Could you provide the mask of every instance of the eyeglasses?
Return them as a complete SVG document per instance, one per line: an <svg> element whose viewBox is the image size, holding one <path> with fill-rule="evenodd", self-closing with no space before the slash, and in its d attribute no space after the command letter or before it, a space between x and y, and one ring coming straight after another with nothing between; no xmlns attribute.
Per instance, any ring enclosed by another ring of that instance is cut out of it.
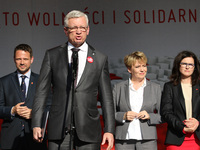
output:
<svg viewBox="0 0 200 150"><path fill-rule="evenodd" d="M68 29L72 32L74 32L78 30L79 29L81 30L79 31L86 32L88 28L89 27L84 27L80 26L80 27L75 26L73 27L65 27Z"/></svg>
<svg viewBox="0 0 200 150"><path fill-rule="evenodd" d="M194 64L190 63L180 63L181 67L187 68L186 67L190 68L194 68L196 66Z"/></svg>

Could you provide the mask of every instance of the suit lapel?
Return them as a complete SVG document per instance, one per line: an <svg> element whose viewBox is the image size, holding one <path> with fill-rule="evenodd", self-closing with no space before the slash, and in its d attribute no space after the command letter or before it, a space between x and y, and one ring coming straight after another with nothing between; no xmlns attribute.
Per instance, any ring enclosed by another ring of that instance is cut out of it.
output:
<svg viewBox="0 0 200 150"><path fill-rule="evenodd" d="M197 118L198 116L196 115L200 113L196 113L199 112L199 102L200 104L199 92L200 88L199 90L199 84L197 84L193 86L192 89L192 115L194 116L191 116Z"/></svg>
<svg viewBox="0 0 200 150"><path fill-rule="evenodd" d="M20 98L21 101L22 99L22 93L20 88L19 79L18 81L17 71L15 72L14 73L12 77L12 81L14 85L14 87L15 87L18 94Z"/></svg>
<svg viewBox="0 0 200 150"><path fill-rule="evenodd" d="M146 87L144 87L143 99L143 103L141 109L142 110L146 110L145 106L146 107L147 100L149 100L148 95L149 97L150 92L149 94L150 88L149 90L150 86L149 87L150 83L150 82L146 80Z"/></svg>
<svg viewBox="0 0 200 150"><path fill-rule="evenodd" d="M181 84L178 84L178 85L173 88L175 88L175 92L173 93L177 94L178 99L177 99L180 103L185 113L186 110L185 105L185 99L184 98L182 89Z"/></svg>
<svg viewBox="0 0 200 150"><path fill-rule="evenodd" d="M125 99L128 109L131 110L130 102L129 91L129 81L128 79L126 83L125 81L124 87L125 95Z"/></svg>
<svg viewBox="0 0 200 150"><path fill-rule="evenodd" d="M96 58L96 56L95 49L88 44L88 52L86 60L87 58L88 60L88 57L91 57L93 60L93 62L91 63L89 63L87 59L86 62L86 63L83 73L77 86L75 87L78 88L84 80L85 77L89 75L90 70L94 70L91 68L94 67L95 62Z"/></svg>
<svg viewBox="0 0 200 150"><path fill-rule="evenodd" d="M36 87L36 82L37 82L35 78L35 77L31 71L31 76L30 77L28 89L27 94L26 102L28 102L31 97L34 97L34 90Z"/></svg>
<svg viewBox="0 0 200 150"><path fill-rule="evenodd" d="M63 63L63 67L62 67L65 80L66 78L67 80L68 72L69 64L68 55L68 51L67 47L68 49L68 44L67 43L61 46L60 54L61 52L61 58Z"/></svg>

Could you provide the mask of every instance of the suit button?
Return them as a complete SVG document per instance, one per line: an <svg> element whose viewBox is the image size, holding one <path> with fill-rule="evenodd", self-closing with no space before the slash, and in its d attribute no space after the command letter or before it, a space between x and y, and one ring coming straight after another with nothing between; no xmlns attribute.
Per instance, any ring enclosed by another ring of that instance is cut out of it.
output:
<svg viewBox="0 0 200 150"><path fill-rule="evenodd" d="M65 134L67 135L69 133L69 129L67 127L65 130Z"/></svg>

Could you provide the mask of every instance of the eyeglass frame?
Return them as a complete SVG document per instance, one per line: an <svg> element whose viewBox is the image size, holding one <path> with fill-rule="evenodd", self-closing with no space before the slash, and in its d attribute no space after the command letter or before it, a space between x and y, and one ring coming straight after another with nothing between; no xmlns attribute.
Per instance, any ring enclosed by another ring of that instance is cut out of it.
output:
<svg viewBox="0 0 200 150"><path fill-rule="evenodd" d="M180 63L180 66L186 68L187 66L189 66L187 67L191 69L195 67L195 64L189 63Z"/></svg>
<svg viewBox="0 0 200 150"><path fill-rule="evenodd" d="M86 27L81 26L79 27L76 26L72 27L66 27L66 29L68 29L72 32L76 32L79 28L82 32L86 32L88 28L88 26Z"/></svg>

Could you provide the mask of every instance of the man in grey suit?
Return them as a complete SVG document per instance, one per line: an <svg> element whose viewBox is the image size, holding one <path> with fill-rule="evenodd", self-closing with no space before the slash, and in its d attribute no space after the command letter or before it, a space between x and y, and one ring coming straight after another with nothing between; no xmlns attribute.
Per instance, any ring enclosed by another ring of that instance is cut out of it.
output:
<svg viewBox="0 0 200 150"><path fill-rule="evenodd" d="M69 41L63 45L46 51L46 52L40 72L39 83L37 87L33 110L33 120L32 122L34 139L40 142L42 141L40 124L43 112L43 107L47 94L48 90L52 85L53 96L47 128L49 145L49 150L63 150L61 149L69 150L70 146L70 126L71 107L73 107L73 119L75 127L74 140L74 148L77 150L99 150L102 143L104 145L107 140L108 144L107 150L111 149L113 145L113 135L115 126L114 115L114 107L112 99L112 94L108 68L108 61L106 56L93 48L93 47L86 42L86 38L89 33L88 16L81 12L74 10L67 14L64 21L65 24L64 31ZM78 48L78 70L77 81L75 87L73 106L71 106L72 100L71 69L71 62L74 48ZM101 131L100 116L97 107L97 98L98 94L102 105L102 106L105 127L104 130L103 140L101 144Z"/></svg>
<svg viewBox="0 0 200 150"><path fill-rule="evenodd" d="M45 141L41 144L34 141L32 137L33 136L31 128L31 118L32 106L37 82L39 75L32 72L30 68L31 64L32 64L34 59L32 54L32 50L30 46L26 44L21 44L15 47L14 54L14 61L16 65L17 71L0 78L0 118L3 119L1 134L1 150L7 149L6 150L10 149L15 150L43 150L47 149ZM23 82L23 76L25 77ZM23 85L23 88L19 87Z"/></svg>

